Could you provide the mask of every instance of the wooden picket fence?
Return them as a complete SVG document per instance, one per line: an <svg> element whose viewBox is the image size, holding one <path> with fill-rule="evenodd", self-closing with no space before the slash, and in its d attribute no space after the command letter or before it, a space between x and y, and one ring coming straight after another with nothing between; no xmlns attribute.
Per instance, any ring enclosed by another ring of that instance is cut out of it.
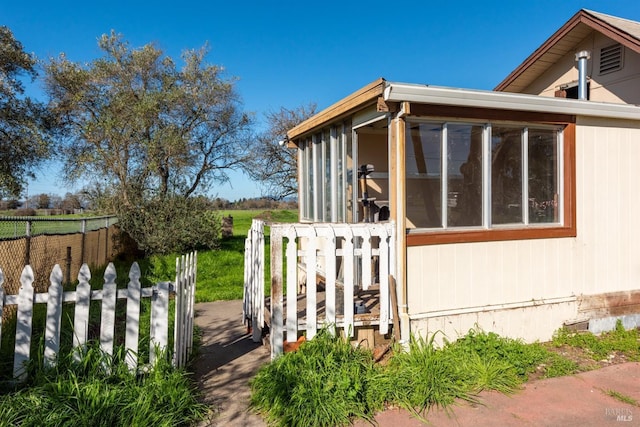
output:
<svg viewBox="0 0 640 427"><path fill-rule="evenodd" d="M271 266L271 291L269 313L265 313L264 280L264 222L254 219L245 244L245 273L244 316L254 325L254 337L259 337L264 320L269 324L272 359L283 352L284 340L295 341L301 328L305 331L306 339L312 339L319 328L326 327L332 330L342 328L346 337L351 337L356 326L378 325L378 333L385 335L393 322L392 299L392 287L394 283L390 278L395 276L395 231L393 223L369 223L347 224L322 223L310 224L270 224ZM355 314L357 294L375 288L376 313L369 315ZM324 282L322 291L316 287L316 277L322 277Z"/></svg>
<svg viewBox="0 0 640 427"><path fill-rule="evenodd" d="M34 304L47 304L44 343L44 363L49 366L55 365L60 346L60 337L62 326L62 308L64 303L75 302L73 329L73 340L74 356L78 361L88 340L90 301L102 300L100 323L100 349L109 355L113 354L116 319L116 299L126 299L126 330L125 334L126 362L131 370L138 369L138 343L140 327L140 303L142 298L151 298L151 308L149 362L153 364L156 358L155 349L167 350L168 340L168 327L170 296L175 294L175 313L173 363L178 367L184 365L192 349L193 335L194 300L196 277L197 252L176 258L176 273L175 282L159 282L155 286L142 288L140 283L141 273L138 264L134 262L130 269L127 289L116 289L116 269L111 262L104 272L104 284L102 289L92 290L90 285L91 273L87 264L82 265L78 277L78 284L75 291L63 292L63 274L59 265L55 265L50 275L50 285L46 293L34 293L34 275L30 264L24 267L20 280L21 286L18 294L8 295L3 291L4 276L0 268L0 318L3 318L4 309L9 306L16 305L16 323L13 377L18 380L25 379L25 365L30 359L33 324ZM0 344L3 331L0 321Z"/></svg>

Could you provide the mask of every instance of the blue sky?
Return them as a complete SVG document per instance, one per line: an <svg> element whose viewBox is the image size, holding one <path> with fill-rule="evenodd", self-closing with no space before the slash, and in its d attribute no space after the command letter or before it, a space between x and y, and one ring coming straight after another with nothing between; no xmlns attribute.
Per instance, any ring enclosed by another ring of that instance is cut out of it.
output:
<svg viewBox="0 0 640 427"><path fill-rule="evenodd" d="M452 1L448 2L410 1L325 2L283 1L215 1L147 2L112 0L106 2L33 0L24 2L8 1L0 2L0 25L8 26L27 51L43 59L64 52L71 61L86 62L98 57L97 37L114 29L136 48L151 41L176 60L183 49L198 48L208 41L210 47L208 62L224 66L228 77L238 77L237 87L247 111L254 112L259 122L266 111L295 107L313 102L321 109L380 77L393 81L479 89L492 89L555 31L581 8L640 21L640 0ZM241 173L232 173L230 185L215 186L211 195L233 200L261 195L258 187ZM38 172L40 178L29 185L29 194L50 193L63 194L80 188L66 188L57 178L57 165L47 165ZM37 88L31 88L30 95L42 97Z"/></svg>

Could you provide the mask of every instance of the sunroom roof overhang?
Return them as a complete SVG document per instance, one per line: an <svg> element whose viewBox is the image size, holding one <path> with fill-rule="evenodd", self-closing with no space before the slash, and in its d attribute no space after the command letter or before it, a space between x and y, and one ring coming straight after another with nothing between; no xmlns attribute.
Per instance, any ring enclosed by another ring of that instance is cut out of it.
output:
<svg viewBox="0 0 640 427"><path fill-rule="evenodd" d="M633 105L606 103L531 95L489 91L473 90L441 87L415 84L397 83L388 82L382 95L386 103L403 102L437 105L531 112L551 113L568 115L623 119L640 120L640 107Z"/></svg>
<svg viewBox="0 0 640 427"><path fill-rule="evenodd" d="M334 122L358 110L375 103L382 94L386 86L386 79L380 78L359 90L337 102L296 126L287 132L287 137L290 142L294 142L301 137L311 132L320 127L326 126L329 122Z"/></svg>
<svg viewBox="0 0 640 427"><path fill-rule="evenodd" d="M381 98L387 105L404 103L440 106L480 108L487 110L500 110L581 116L587 116L618 119L640 120L640 107L635 105L606 103L505 92L453 88L415 84L388 82L382 78L373 82L327 108L288 131L287 136L292 148L297 140L319 129L377 103Z"/></svg>

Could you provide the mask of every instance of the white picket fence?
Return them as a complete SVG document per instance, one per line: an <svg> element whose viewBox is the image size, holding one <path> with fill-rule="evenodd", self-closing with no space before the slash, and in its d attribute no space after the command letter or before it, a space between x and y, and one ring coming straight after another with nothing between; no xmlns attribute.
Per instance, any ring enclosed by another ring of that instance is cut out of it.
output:
<svg viewBox="0 0 640 427"><path fill-rule="evenodd" d="M264 228L265 224L263 220L254 219L245 242L244 275L243 304L243 321L250 322L252 333L252 338L254 342L261 342L262 329L265 321L265 304L264 281L265 274L264 263L265 245Z"/></svg>
<svg viewBox="0 0 640 427"><path fill-rule="evenodd" d="M166 349L168 344L168 327L170 294L175 293L175 315L173 364L183 367L192 349L193 337L194 298L196 279L197 253L176 258L176 282L161 282L152 287L142 288L140 283L141 273L137 263L133 263L129 273L129 281L126 289L116 289L116 269L111 262L104 272L104 284L102 289L92 290L90 285L91 273L86 263L80 269L76 290L64 292L62 269L56 264L50 275L50 285L47 293L34 293L34 275L31 266L25 266L20 279L21 286L18 295L6 295L4 291L4 275L0 268L0 319L6 306L17 305L16 320L14 362L13 376L16 380L24 379L25 365L30 358L34 304L47 304L44 344L44 363L50 366L55 364L60 345L60 337L62 326L62 305L67 302L75 302L73 329L74 358L79 359L88 339L90 301L102 300L100 323L100 347L108 356L113 354L117 299L126 299L126 331L125 336L126 362L132 371L138 367L138 344L140 325L140 298L151 298L150 343L150 364L155 363L156 349ZM0 321L0 344L3 331Z"/></svg>
<svg viewBox="0 0 640 427"><path fill-rule="evenodd" d="M367 223L349 224L318 223L314 224L270 224L271 272L270 338L272 358L283 352L285 331L287 339L298 336L298 326L303 323L307 339L312 339L321 327L342 327L346 336L352 336L355 326L359 326L354 311L354 296L358 290L366 290L373 284L379 285L379 315L377 319L367 319L366 324L379 324L379 334L386 334L392 320L390 285L389 277L395 275L395 231L392 223ZM264 246L264 222L254 221L245 246L245 318L252 319L253 325L262 325L264 317L264 297L260 296L264 286L264 255L256 248ZM300 280L303 273L305 277L306 319L299 318L298 301ZM319 302L315 279L318 274L325 279L324 300ZM316 315L319 304L324 304L324 319L318 319ZM336 298L338 285L343 287L343 299ZM286 317L284 311L284 300L286 288ZM338 311L344 314L338 316Z"/></svg>

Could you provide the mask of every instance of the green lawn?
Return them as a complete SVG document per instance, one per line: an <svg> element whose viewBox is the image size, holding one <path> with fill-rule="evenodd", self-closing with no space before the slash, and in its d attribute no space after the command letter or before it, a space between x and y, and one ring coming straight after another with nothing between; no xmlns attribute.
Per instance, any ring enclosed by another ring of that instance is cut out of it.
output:
<svg viewBox="0 0 640 427"><path fill-rule="evenodd" d="M198 253L198 262L196 296L196 302L206 302L220 300L227 300L242 299L243 295L244 273L244 252L245 240L253 218L262 218L269 222L298 222L297 210L234 210L221 212L225 217L230 215L234 218L233 237L222 240L220 250L202 251ZM175 259L175 255L164 257L152 257L152 275L163 281L175 274L175 266L170 265ZM265 261L267 268L265 275L265 287L267 294L269 293L268 282L269 254L270 244L267 236L265 251ZM265 233L268 237L270 228L266 227Z"/></svg>

